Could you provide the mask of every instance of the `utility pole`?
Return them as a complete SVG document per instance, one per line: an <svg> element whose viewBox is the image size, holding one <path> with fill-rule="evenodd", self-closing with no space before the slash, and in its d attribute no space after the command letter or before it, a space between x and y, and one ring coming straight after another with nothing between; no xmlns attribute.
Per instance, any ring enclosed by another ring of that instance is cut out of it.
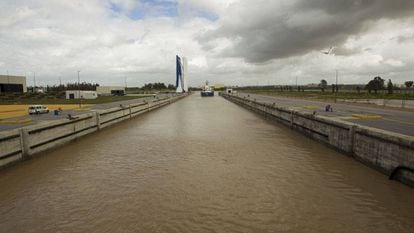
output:
<svg viewBox="0 0 414 233"><path fill-rule="evenodd" d="M336 87L338 84L338 70L336 70Z"/></svg>
<svg viewBox="0 0 414 233"><path fill-rule="evenodd" d="M335 93L335 102L334 100L335 104L337 102L337 98L338 86L338 70L336 68L335 72L336 71L335 81L336 79L335 84L336 82L335 87L335 91L334 89Z"/></svg>
<svg viewBox="0 0 414 233"><path fill-rule="evenodd" d="M78 92L79 104L79 108L81 108L81 97L80 92L81 94L80 89L80 74L79 76L80 71L77 71L78 77Z"/></svg>
<svg viewBox="0 0 414 233"><path fill-rule="evenodd" d="M335 80L335 81L334 100L335 104L337 102L337 98L338 82L338 71L336 68L335 73L336 71ZM330 55L335 55L333 54L332 53L333 47L331 46L329 50L327 52L323 52L323 54Z"/></svg>
<svg viewBox="0 0 414 233"><path fill-rule="evenodd" d="M298 87L298 76L296 76L296 90Z"/></svg>
<svg viewBox="0 0 414 233"><path fill-rule="evenodd" d="M34 84L33 89L33 93L37 92L36 91L36 81L35 72L33 72L33 84L34 82L33 86Z"/></svg>

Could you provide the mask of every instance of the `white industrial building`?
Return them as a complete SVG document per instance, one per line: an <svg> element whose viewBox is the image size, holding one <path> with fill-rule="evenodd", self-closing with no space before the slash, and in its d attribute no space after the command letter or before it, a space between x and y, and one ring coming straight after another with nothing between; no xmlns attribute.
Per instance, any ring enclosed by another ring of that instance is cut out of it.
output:
<svg viewBox="0 0 414 233"><path fill-rule="evenodd" d="M187 78L188 74L188 62L186 57L183 57L183 90L186 92L188 92L188 76Z"/></svg>
<svg viewBox="0 0 414 233"><path fill-rule="evenodd" d="M125 87L115 86L97 86L96 89L97 94L100 95L104 96L117 95L125 95Z"/></svg>
<svg viewBox="0 0 414 233"><path fill-rule="evenodd" d="M0 75L0 93L11 92L18 92L23 93L27 92L26 79L26 77L24 76L1 75Z"/></svg>
<svg viewBox="0 0 414 233"><path fill-rule="evenodd" d="M96 91L92 91L76 90L70 90L66 91L66 99L80 99L78 98L87 99L95 99L99 96L98 95Z"/></svg>

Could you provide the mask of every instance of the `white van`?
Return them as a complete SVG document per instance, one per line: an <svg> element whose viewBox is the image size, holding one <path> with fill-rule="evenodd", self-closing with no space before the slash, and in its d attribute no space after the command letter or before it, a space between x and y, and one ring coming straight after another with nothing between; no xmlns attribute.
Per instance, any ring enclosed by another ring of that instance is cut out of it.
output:
<svg viewBox="0 0 414 233"><path fill-rule="evenodd" d="M28 109L28 112L30 115L35 114L49 113L49 109L45 106L41 105L30 105Z"/></svg>

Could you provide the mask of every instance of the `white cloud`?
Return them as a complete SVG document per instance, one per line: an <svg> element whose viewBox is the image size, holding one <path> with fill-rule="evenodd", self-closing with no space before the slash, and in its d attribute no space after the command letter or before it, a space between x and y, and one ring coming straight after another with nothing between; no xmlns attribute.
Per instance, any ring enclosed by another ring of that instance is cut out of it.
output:
<svg viewBox="0 0 414 233"><path fill-rule="evenodd" d="M406 65L402 62L402 61L394 59L388 59L384 62L387 64L394 67L402 67Z"/></svg>
<svg viewBox="0 0 414 233"><path fill-rule="evenodd" d="M117 6L120 11L123 11L128 13L132 11L136 6L137 8L138 3L137 1L131 0L110 0L111 3Z"/></svg>

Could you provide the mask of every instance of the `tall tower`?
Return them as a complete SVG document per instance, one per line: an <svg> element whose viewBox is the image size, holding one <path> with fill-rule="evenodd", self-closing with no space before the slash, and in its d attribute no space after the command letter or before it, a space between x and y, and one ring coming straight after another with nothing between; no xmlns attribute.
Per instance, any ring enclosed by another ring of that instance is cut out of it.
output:
<svg viewBox="0 0 414 233"><path fill-rule="evenodd" d="M188 58L184 57L182 59L182 74L183 88L184 92L188 92L188 64L187 59Z"/></svg>
<svg viewBox="0 0 414 233"><path fill-rule="evenodd" d="M176 91L177 93L181 93L183 92L182 79L182 68L181 59L177 54L176 57L176 89L177 87Z"/></svg>
<svg viewBox="0 0 414 233"><path fill-rule="evenodd" d="M176 88L177 88L176 92L180 92L180 93L189 91L188 90L187 75L188 70L187 65L187 60L184 56L182 59L177 55L176 56Z"/></svg>

